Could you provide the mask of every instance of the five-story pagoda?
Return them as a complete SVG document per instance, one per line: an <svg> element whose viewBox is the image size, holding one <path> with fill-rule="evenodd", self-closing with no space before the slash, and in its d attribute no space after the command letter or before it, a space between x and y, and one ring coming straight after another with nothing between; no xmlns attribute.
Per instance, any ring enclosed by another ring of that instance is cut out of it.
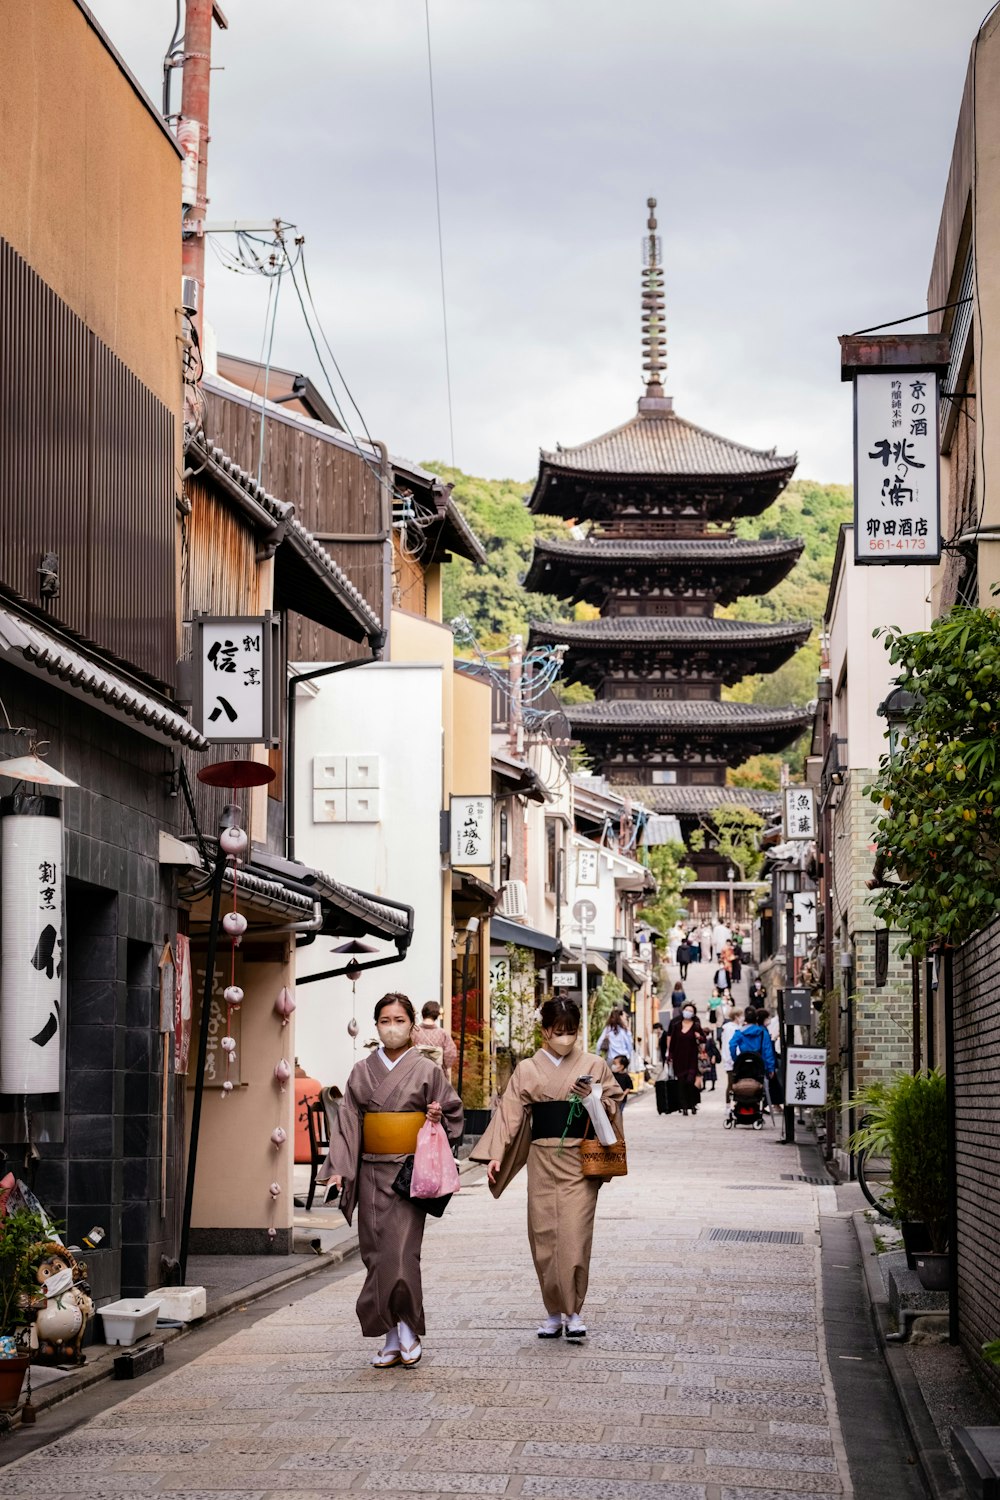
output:
<svg viewBox="0 0 1000 1500"><path fill-rule="evenodd" d="M753 449L703 430L678 416L663 389L666 355L662 255L651 198L644 258L642 312L646 391L632 420L587 443L543 453L529 508L576 523L565 539L536 541L527 588L598 607L601 618L580 623L531 623L531 644L567 643L564 678L593 687L596 701L567 708L574 733L599 771L614 781L642 787L643 802L688 821L692 812L708 813L721 801L751 799L725 790L726 771L755 753L780 751L795 741L809 720L804 708L768 708L722 700L721 690L750 673L774 671L809 638L810 622L750 623L718 617L715 610L748 593L767 593L791 570L804 548L801 540L741 540L734 535L735 520L764 512L791 479L797 459ZM711 856L697 861L701 880L714 878Z"/></svg>

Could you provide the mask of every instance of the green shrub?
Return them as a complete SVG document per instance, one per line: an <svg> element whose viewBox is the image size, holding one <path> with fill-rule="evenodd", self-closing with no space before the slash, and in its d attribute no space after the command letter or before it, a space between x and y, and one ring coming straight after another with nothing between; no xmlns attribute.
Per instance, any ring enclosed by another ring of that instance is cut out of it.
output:
<svg viewBox="0 0 1000 1500"><path fill-rule="evenodd" d="M865 1112L865 1123L848 1141L851 1151L890 1156L893 1208L898 1221L920 1221L927 1226L933 1250L941 1252L946 1248L949 1225L949 1203L947 1146L947 1091L945 1075L937 1070L916 1075L902 1074L889 1083L877 1082L851 1100L851 1106Z"/></svg>

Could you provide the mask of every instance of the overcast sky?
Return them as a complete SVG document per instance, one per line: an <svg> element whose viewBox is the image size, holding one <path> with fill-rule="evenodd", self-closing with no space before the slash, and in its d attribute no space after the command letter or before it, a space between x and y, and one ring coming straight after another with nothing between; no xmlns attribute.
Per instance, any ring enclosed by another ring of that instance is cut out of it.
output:
<svg viewBox="0 0 1000 1500"><path fill-rule="evenodd" d="M850 388L840 386L837 335L911 313L923 305L968 55L987 0L457 0L430 0L457 462L470 473L530 479L539 447L582 442L630 418L641 389L639 271L646 196L656 195L666 264L670 392L681 415L738 441L800 454L799 477L850 482ZM214 35L209 217L291 220L305 236L310 277L326 332L373 434L413 460L450 458L423 0L222 0L231 27ZM146 90L159 101L162 56L174 24L174 0L88 0ZM223 270L209 252L206 310L222 349L257 357L262 346L267 284ZM273 360L320 378L290 284L280 297Z"/></svg>

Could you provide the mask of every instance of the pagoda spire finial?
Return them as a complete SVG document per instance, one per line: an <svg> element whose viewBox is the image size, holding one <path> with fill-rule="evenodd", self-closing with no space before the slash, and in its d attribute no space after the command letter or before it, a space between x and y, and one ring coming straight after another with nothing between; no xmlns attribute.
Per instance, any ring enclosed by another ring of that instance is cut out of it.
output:
<svg viewBox="0 0 1000 1500"><path fill-rule="evenodd" d="M649 212L647 223L648 234L643 243L642 306L642 338L646 392L639 404L640 412L671 410L672 402L664 395L663 380L667 366L667 356L662 249L655 213L657 200L651 197L646 201Z"/></svg>

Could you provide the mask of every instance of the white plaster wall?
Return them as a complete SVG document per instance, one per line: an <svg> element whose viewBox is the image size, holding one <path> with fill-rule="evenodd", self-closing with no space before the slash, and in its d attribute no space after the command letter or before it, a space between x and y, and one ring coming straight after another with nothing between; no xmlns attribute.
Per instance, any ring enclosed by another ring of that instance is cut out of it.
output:
<svg viewBox="0 0 1000 1500"><path fill-rule="evenodd" d="M860 769L876 767L885 748L886 723L876 715L877 706L886 698L896 674L882 639L872 638L876 626L893 625L908 633L928 628L933 617L928 599L931 583L931 568L924 566L856 566L853 561L853 527L848 527L844 563L828 627L830 639L830 672L836 694L847 661L846 703L838 701L834 729L847 739L847 766Z"/></svg>
<svg viewBox="0 0 1000 1500"><path fill-rule="evenodd" d="M378 663L318 681L316 697L298 696L296 732L296 858L351 886L414 906L414 938L405 960L362 977L357 984L358 1039L353 1043L345 1030L352 1014L351 987L345 978L297 986L296 1053L307 1074L342 1087L353 1062L366 1054L360 1044L375 1031L371 1015L375 1001L390 988L409 994L417 1010L429 999L443 1001L441 947L443 887L439 821L442 802L442 720L443 670L440 664ZM367 754L380 756L380 821L373 823L312 823L313 756L331 754ZM297 954L298 976L347 963L346 956L331 953L337 941L321 937ZM392 945L379 944L379 953L393 953Z"/></svg>

